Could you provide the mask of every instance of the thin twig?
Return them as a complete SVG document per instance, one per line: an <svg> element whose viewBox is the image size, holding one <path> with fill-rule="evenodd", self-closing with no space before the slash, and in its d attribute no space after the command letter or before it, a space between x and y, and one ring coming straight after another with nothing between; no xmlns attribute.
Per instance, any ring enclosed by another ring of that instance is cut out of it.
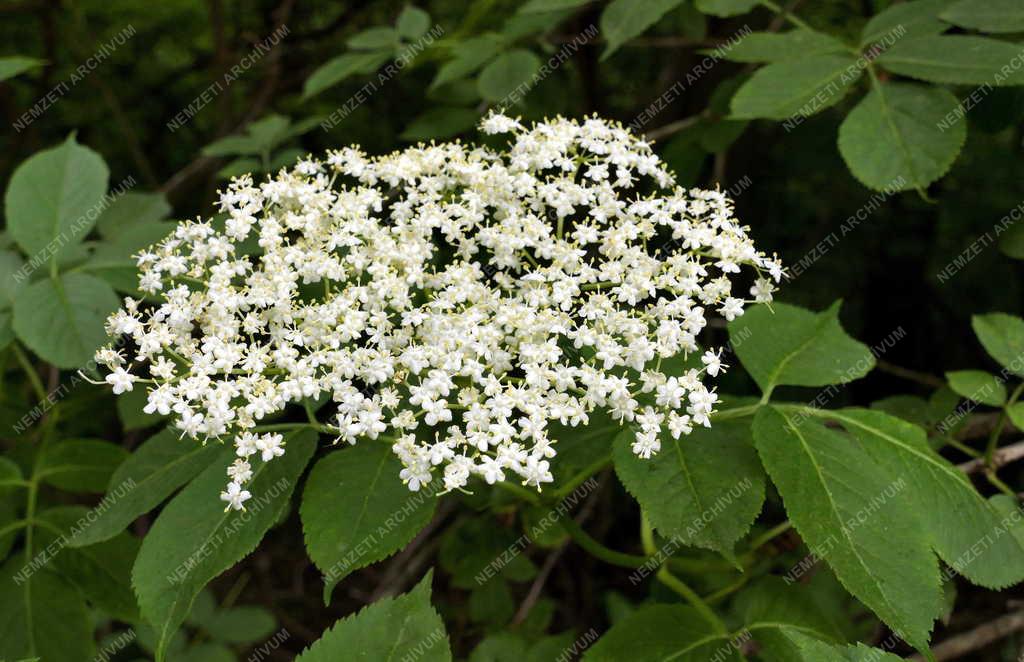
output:
<svg viewBox="0 0 1024 662"><path fill-rule="evenodd" d="M945 381L936 376L895 365L883 360L879 359L876 365L879 371L890 374L931 387L940 388L946 385Z"/></svg>
<svg viewBox="0 0 1024 662"><path fill-rule="evenodd" d="M997 468L1016 461L1024 457L1024 441L998 448L994 453L992 457L992 469ZM979 472L985 468L985 458L982 457L965 462L956 466L962 471L967 474Z"/></svg>
<svg viewBox="0 0 1024 662"><path fill-rule="evenodd" d="M1024 630L1024 610L1002 616L990 622L977 627L969 631L955 636L933 647L932 652L938 662L957 659L967 654L982 648L1017 631ZM916 655L909 660L923 661L923 657Z"/></svg>

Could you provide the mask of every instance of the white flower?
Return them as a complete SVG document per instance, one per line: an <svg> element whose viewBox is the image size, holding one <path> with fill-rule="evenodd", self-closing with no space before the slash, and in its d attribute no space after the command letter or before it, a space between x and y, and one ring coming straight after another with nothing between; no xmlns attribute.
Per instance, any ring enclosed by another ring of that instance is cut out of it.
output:
<svg viewBox="0 0 1024 662"><path fill-rule="evenodd" d="M238 510L244 509L243 503L252 497L250 492L241 488L237 482L229 482L225 491L220 494L221 500L229 503L225 510L231 509Z"/></svg>
<svg viewBox="0 0 1024 662"><path fill-rule="evenodd" d="M428 483L436 466L448 490L466 488L473 479L489 484L516 479L537 488L553 480L549 462L557 453L559 438L550 430L585 425L599 411L634 427L633 451L644 458L658 452L665 428L675 439L710 421L717 399L711 381L724 370L719 351L698 349L698 340L715 311L733 321L751 301L767 302L784 271L777 259L758 251L723 193L678 187L650 147L617 124L594 118L577 121L560 118L532 125L492 112L480 125L485 133L502 134L500 149L453 143L418 145L375 158L352 146L305 159L258 182L248 175L233 179L219 197L223 225L202 219L178 224L170 236L139 254L140 288L151 296L145 302L128 299L105 325L117 342L96 353L116 394L131 390L138 374L148 386L146 413L175 414L174 423L193 440L232 439L238 459L230 468L229 507L239 507L254 455L267 463L284 454L284 437L260 429L260 421L313 399L325 401L318 415L335 443L389 443L402 465L400 477L414 492ZM699 353L704 369L670 372L668 358ZM751 274L755 279L748 300L733 295Z"/></svg>
<svg viewBox="0 0 1024 662"><path fill-rule="evenodd" d="M105 377L105 381L112 386L113 394L119 394L133 390L133 384L138 378L130 374L123 367L117 367Z"/></svg>

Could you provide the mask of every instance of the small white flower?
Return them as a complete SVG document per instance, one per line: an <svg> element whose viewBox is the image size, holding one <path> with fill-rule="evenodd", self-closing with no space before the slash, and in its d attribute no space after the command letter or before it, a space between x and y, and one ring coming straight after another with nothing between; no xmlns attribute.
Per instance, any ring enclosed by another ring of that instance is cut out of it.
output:
<svg viewBox="0 0 1024 662"><path fill-rule="evenodd" d="M105 377L105 381L112 386L113 394L119 394L133 390L133 384L138 378L130 374L123 367L117 367Z"/></svg>
<svg viewBox="0 0 1024 662"><path fill-rule="evenodd" d="M225 491L220 494L221 500L227 502L228 506L224 509L244 510L244 502L251 498L250 492L241 488L237 482L229 482Z"/></svg>

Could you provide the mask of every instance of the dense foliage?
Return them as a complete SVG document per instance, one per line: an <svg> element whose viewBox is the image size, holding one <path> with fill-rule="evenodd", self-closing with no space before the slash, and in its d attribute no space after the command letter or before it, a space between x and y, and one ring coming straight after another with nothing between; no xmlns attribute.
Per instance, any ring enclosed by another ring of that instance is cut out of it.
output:
<svg viewBox="0 0 1024 662"><path fill-rule="evenodd" d="M1023 580L1024 326L1019 260L1024 259L1024 1L1010 0L775 2L748 0L377 2L105 2L13 2L1 7L0 176L4 192L0 271L0 661L165 660L640 661L1018 659L1024 627L1018 584ZM478 339L471 368L451 361L463 332ZM376 363L378 348L416 350Z"/></svg>

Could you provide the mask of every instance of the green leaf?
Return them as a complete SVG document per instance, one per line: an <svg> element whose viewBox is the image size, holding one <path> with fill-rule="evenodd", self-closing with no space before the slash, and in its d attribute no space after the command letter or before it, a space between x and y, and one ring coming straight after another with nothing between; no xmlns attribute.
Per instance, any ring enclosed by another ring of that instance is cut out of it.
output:
<svg viewBox="0 0 1024 662"><path fill-rule="evenodd" d="M102 207L107 190L109 171L100 154L78 144L73 135L58 147L38 152L21 163L13 173L5 195L5 212L8 231L25 253L33 259L49 262L83 240L95 224L96 215Z"/></svg>
<svg viewBox="0 0 1024 662"><path fill-rule="evenodd" d="M566 9L574 9L592 2L595 0L529 0L517 10L521 13L540 13Z"/></svg>
<svg viewBox="0 0 1024 662"><path fill-rule="evenodd" d="M764 32L750 33L729 49L723 49L725 59L737 62L759 63L804 58L808 56L835 53L847 53L850 49L839 40L831 36L817 31L802 29L795 29L784 33Z"/></svg>
<svg viewBox="0 0 1024 662"><path fill-rule="evenodd" d="M488 581L495 581L498 576L511 581L527 581L536 574L536 568L526 555L515 553L520 547L520 541L510 529L498 525L486 515L465 520L458 525L447 530L442 539L438 557L441 567L452 575L452 585L459 588L472 589ZM546 515L555 520L559 514L550 508Z"/></svg>
<svg viewBox="0 0 1024 662"><path fill-rule="evenodd" d="M869 454L847 436L817 422L770 406L760 409L754 420L754 439L764 465L783 499L788 516L810 549L829 564L843 585L918 650L926 646L933 621L942 610L941 583L937 561L931 551L929 537L921 521L923 513L906 511L905 503L898 499L904 488L876 466Z"/></svg>
<svg viewBox="0 0 1024 662"><path fill-rule="evenodd" d="M760 4L760 0L696 0L696 7L700 12L720 17L731 17L749 12Z"/></svg>
<svg viewBox="0 0 1024 662"><path fill-rule="evenodd" d="M92 622L85 603L74 588L56 574L44 567L30 573L27 579L21 580L19 574L27 566L28 560L22 552L11 558L0 570L0 659L20 660L35 657L48 662L79 662L92 659L94 652L92 633Z"/></svg>
<svg viewBox="0 0 1024 662"><path fill-rule="evenodd" d="M396 598L385 598L372 604L353 615L340 620L319 639L296 658L296 662L336 662L340 660L415 660L419 662L451 662L452 657L443 621L430 603L430 593L432 573L428 573L413 590Z"/></svg>
<svg viewBox="0 0 1024 662"><path fill-rule="evenodd" d="M12 251L0 250L0 311L12 308L17 292L27 284L27 277L20 274L24 267L24 262L18 254Z"/></svg>
<svg viewBox="0 0 1024 662"><path fill-rule="evenodd" d="M953 391L962 396L979 403L997 407L1001 407L1005 402L1008 395L1004 383L988 372L978 370L948 371L946 377Z"/></svg>
<svg viewBox="0 0 1024 662"><path fill-rule="evenodd" d="M439 107L430 109L418 116L405 128L400 137L406 140L415 140L444 139L449 138L472 129L480 118L479 114L475 109L455 107Z"/></svg>
<svg viewBox="0 0 1024 662"><path fill-rule="evenodd" d="M1024 260L1024 225L1018 224L1014 224L1002 232L1002 236L998 239L998 248L1004 254L1012 258L1019 260Z"/></svg>
<svg viewBox="0 0 1024 662"><path fill-rule="evenodd" d="M56 279L40 280L19 291L14 302L14 330L20 340L42 358L60 368L75 368L84 366L92 360L95 350L109 341L104 328L106 318L118 309L119 303L117 295L107 283L93 276L82 273L67 273Z"/></svg>
<svg viewBox="0 0 1024 662"><path fill-rule="evenodd" d="M410 40L418 39L424 35L430 27L430 15L425 11L416 7L410 6L406 6L399 15L396 21L396 28L399 35L404 38Z"/></svg>
<svg viewBox="0 0 1024 662"><path fill-rule="evenodd" d="M875 190L892 192L902 190L923 189L946 173L956 158L966 138L965 122L949 122L946 117L958 107L958 100L948 90L918 84L889 82L877 85L849 114L840 126L838 141L839 150L854 176L866 186Z"/></svg>
<svg viewBox="0 0 1024 662"><path fill-rule="evenodd" d="M502 54L486 66L480 73L477 83L479 92L482 98L494 102L502 102L522 85L528 85L533 77L539 70L542 64L540 59L532 52L524 49L514 49Z"/></svg>
<svg viewBox="0 0 1024 662"><path fill-rule="evenodd" d="M1017 402L1006 408L1006 413L1013 425L1020 430L1024 430L1024 403Z"/></svg>
<svg viewBox="0 0 1024 662"><path fill-rule="evenodd" d="M144 388L136 388L131 391L116 396L116 406L123 430L130 431L144 429L158 424L167 419L158 413L146 414L144 408L147 403L147 394Z"/></svg>
<svg viewBox="0 0 1024 662"><path fill-rule="evenodd" d="M797 631L788 630L785 636L794 644L797 657L787 658L787 662L901 662L903 658L876 648L871 648L859 643L855 645L841 646L834 646Z"/></svg>
<svg viewBox="0 0 1024 662"><path fill-rule="evenodd" d="M499 35L492 33L485 33L460 42L452 48L453 58L441 66L431 84L432 89L438 87L448 82L462 78L478 70L498 54L504 45L504 39Z"/></svg>
<svg viewBox="0 0 1024 662"><path fill-rule="evenodd" d="M60 441L45 450L38 465L36 476L45 483L67 491L100 493L105 492L113 470L128 457L129 453L123 448L107 441L95 439L69 439Z"/></svg>
<svg viewBox="0 0 1024 662"><path fill-rule="evenodd" d="M582 662L620 662L624 660L671 660L675 662L707 662L712 659L722 662L737 662L743 659L733 645L729 635L717 632L698 612L689 606L661 604L641 607L616 624L583 654Z"/></svg>
<svg viewBox="0 0 1024 662"><path fill-rule="evenodd" d="M97 228L100 234L107 238L116 239L124 231L139 225L149 224L166 219L172 210L163 193L152 193L126 192L114 199L102 213L97 220Z"/></svg>
<svg viewBox="0 0 1024 662"><path fill-rule="evenodd" d="M604 9L600 18L600 30L608 45L601 56L602 60L606 59L628 41L640 35L656 23L667 13L681 4L682 0L649 0L638 4L633 0L613 0Z"/></svg>
<svg viewBox="0 0 1024 662"><path fill-rule="evenodd" d="M374 51L363 53L347 53L333 58L315 70L306 80L303 87L303 98L308 99L354 75L372 73L392 56L392 51Z"/></svg>
<svg viewBox="0 0 1024 662"><path fill-rule="evenodd" d="M976 315L972 317L972 327L980 342L990 356L1010 372L1024 378L1024 321L1019 317L1002 313L990 313L983 315Z"/></svg>
<svg viewBox="0 0 1024 662"><path fill-rule="evenodd" d="M174 662L237 662L238 658L232 649L221 644L215 643L199 643L192 645L184 651L175 656Z"/></svg>
<svg viewBox="0 0 1024 662"><path fill-rule="evenodd" d="M864 376L874 367L875 358L867 346L851 338L841 327L838 316L841 303L838 301L825 311L817 313L792 305L775 302L771 307L760 305L748 309L745 314L729 324L729 333L740 361L763 392L769 393L778 385L821 386L846 383Z"/></svg>
<svg viewBox="0 0 1024 662"><path fill-rule="evenodd" d="M19 519L19 508L24 501L24 497L18 497L19 491L25 485L22 485L23 475L19 466L7 458L0 457L0 529L4 529L12 524L15 520ZM12 529L4 534L0 534L0 560L5 559L12 548L19 529Z"/></svg>
<svg viewBox="0 0 1024 662"><path fill-rule="evenodd" d="M435 491L426 486L419 492L411 492L398 477L402 466L387 444L363 443L348 449L331 453L316 463L307 480L300 509L307 550L311 559L324 574L326 601L336 583L354 571L390 556L410 541L431 520L437 501Z"/></svg>
<svg viewBox="0 0 1024 662"><path fill-rule="evenodd" d="M347 40L347 44L351 49L364 50L392 49L400 44L400 40L399 33L394 28L387 26L379 26L365 30L354 35Z"/></svg>
<svg viewBox="0 0 1024 662"><path fill-rule="evenodd" d="M219 454L230 455L219 443L202 444L190 439L181 439L178 431L168 428L149 438L115 469L109 481L107 493L102 502L102 508L97 508L97 517L89 526L75 535L68 543L72 546L85 546L108 539L122 531L135 519L156 507L172 493L213 463Z"/></svg>
<svg viewBox="0 0 1024 662"><path fill-rule="evenodd" d="M949 26L938 18L943 9L954 0L912 0L912 1L893 4L870 19L863 28L861 36L861 47L868 46L887 38L910 38L938 34L945 31Z"/></svg>
<svg viewBox="0 0 1024 662"><path fill-rule="evenodd" d="M199 624L209 635L218 642L237 644L246 644L263 642L273 634L277 626L276 620L272 613L262 607L246 606L217 609Z"/></svg>
<svg viewBox="0 0 1024 662"><path fill-rule="evenodd" d="M38 514L40 548L46 548L50 541L55 541L59 546L52 557L55 569L66 579L76 585L87 600L117 619L133 622L140 618L130 580L131 569L142 541L127 534L122 534L98 544L81 548L67 548L64 544L75 531L88 526L94 512L82 506L62 506L46 510Z"/></svg>
<svg viewBox="0 0 1024 662"><path fill-rule="evenodd" d="M658 532L683 544L709 548L731 557L735 542L745 535L761 510L764 499L765 476L751 442L749 421L717 421L712 428L698 428L677 440L666 433L661 438L662 449L648 459L638 458L630 449L636 435L632 429L624 429L615 439L614 456L616 472L629 493L635 497Z"/></svg>
<svg viewBox="0 0 1024 662"><path fill-rule="evenodd" d="M7 57L0 57L0 81L7 80L27 71L43 66L45 62L39 59L23 56L9 56Z"/></svg>
<svg viewBox="0 0 1024 662"><path fill-rule="evenodd" d="M997 86L1024 84L1024 68L1012 65L1020 55L1019 45L993 39L968 35L934 35L900 40L878 57L876 61L890 71L903 75L931 82L961 84L985 84Z"/></svg>
<svg viewBox="0 0 1024 662"><path fill-rule="evenodd" d="M823 54L771 63L757 70L732 98L731 105L732 118L740 119L767 118L781 120L812 115L840 101L861 76L862 70L853 55Z"/></svg>
<svg viewBox="0 0 1024 662"><path fill-rule="evenodd" d="M858 409L823 412L823 417L840 423L860 444L873 459L873 464L893 480L905 480L908 484L901 497L908 501L908 515L922 522L935 550L948 565L975 584L1000 589L1024 580L1024 542L1020 538L1022 515L1018 512L1008 518L977 492L966 475L930 448L924 431L918 427L878 411Z"/></svg>
<svg viewBox="0 0 1024 662"><path fill-rule="evenodd" d="M144 540L132 573L133 582L143 617L156 628L158 635L157 661L163 660L163 652L189 611L196 596L206 584L249 554L287 507L296 483L315 449L317 434L307 430L286 436L286 451L283 456L254 467L254 477L245 486L252 495L245 511L226 511L218 496L226 483L226 460L212 464L165 507Z"/></svg>
<svg viewBox="0 0 1024 662"><path fill-rule="evenodd" d="M1007 33L1024 32L1024 7L1019 0L960 0L949 7L940 14L940 18L963 28L972 29L993 33Z"/></svg>
<svg viewBox="0 0 1024 662"><path fill-rule="evenodd" d="M836 621L837 615L820 601L816 587L802 583L787 584L782 577L767 576L738 594L734 607L745 623L745 630L756 639L760 656L767 662L785 662L795 658L794 646L785 634L794 631L806 633L820 639L837 643L845 641L844 634Z"/></svg>

